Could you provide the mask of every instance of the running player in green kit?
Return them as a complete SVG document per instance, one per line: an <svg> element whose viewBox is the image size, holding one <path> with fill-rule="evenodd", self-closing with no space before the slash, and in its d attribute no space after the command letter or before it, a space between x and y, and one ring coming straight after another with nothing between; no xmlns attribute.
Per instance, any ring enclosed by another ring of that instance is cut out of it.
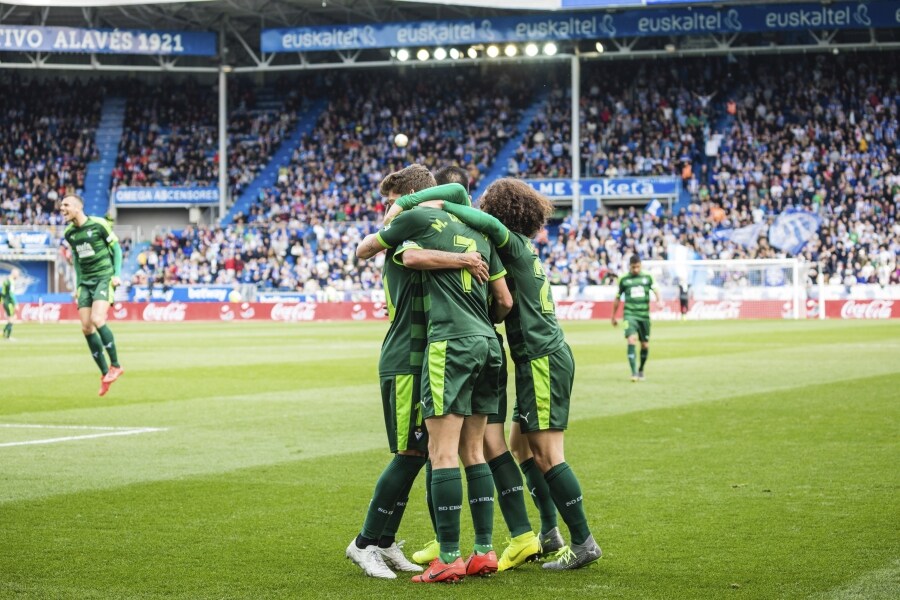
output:
<svg viewBox="0 0 900 600"><path fill-rule="evenodd" d="M104 396L112 383L125 373L118 361L117 350L113 334L106 324L107 314L113 295L114 288L119 285L122 260L122 252L117 238L106 219L87 216L84 212L83 201L78 195L70 194L64 197L61 204L62 215L69 224L63 235L72 250L72 260L76 273L77 305L83 332L93 357L102 374L98 396ZM110 367L104 352L109 354Z"/></svg>
<svg viewBox="0 0 900 600"><path fill-rule="evenodd" d="M15 315L16 304L15 291L13 287L15 281L18 277L19 273L17 269L12 269L9 275L0 286L0 304L2 304L4 311L7 317L7 323L4 328L3 333L4 339L15 341L11 336L13 327L13 322Z"/></svg>
<svg viewBox="0 0 900 600"><path fill-rule="evenodd" d="M611 322L613 326L617 326L617 313L620 299L624 298L624 313L625 335L628 343L627 354L632 376L632 382L644 381L644 367L648 357L651 326L650 317L650 294L652 293L660 300L659 292L655 288L652 275L641 272L641 258L634 253L629 260L629 273L620 279L618 292L613 304ZM639 367L636 363L635 348L639 340L641 345L640 360Z"/></svg>
<svg viewBox="0 0 900 600"><path fill-rule="evenodd" d="M509 177L491 183L481 199L482 211L444 201L443 210L488 235L497 248L507 270L507 279L514 296L514 307L505 321L510 350L515 366L516 392L515 425L510 446L519 457L525 456L515 435L520 431L526 439L535 464L542 474L553 502L569 529L573 545L562 548L552 561L544 564L544 569L559 570L580 568L598 560L602 554L590 531L585 513L580 483L565 459L563 449L564 431L567 427L571 392L574 376L574 359L556 318L549 282L531 240L538 232L552 212L552 204L525 183Z"/></svg>

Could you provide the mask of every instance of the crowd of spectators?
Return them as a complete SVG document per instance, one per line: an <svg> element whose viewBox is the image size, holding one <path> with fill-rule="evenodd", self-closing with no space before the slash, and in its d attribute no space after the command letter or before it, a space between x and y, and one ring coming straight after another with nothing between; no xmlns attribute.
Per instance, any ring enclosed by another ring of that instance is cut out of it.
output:
<svg viewBox="0 0 900 600"><path fill-rule="evenodd" d="M379 261L356 263L355 248L364 236L376 230L376 223L324 221L315 218L306 223L295 220L263 226L259 224L238 224L227 227L190 227L176 233L159 234L137 257L138 268L132 278L133 285L169 286L187 284L251 285L260 290L300 291L333 299L344 299L347 293L381 288Z"/></svg>
<svg viewBox="0 0 900 600"><path fill-rule="evenodd" d="M798 255L814 266L810 278L843 285L900 283L898 111L900 107L898 77L883 53L599 64L583 69L581 173L585 176L670 175L681 177L690 202L683 208L650 213L641 206L605 206L604 212L554 222L537 240L552 282L577 287L611 282L633 252L650 259L667 259L676 248L698 258L776 258L788 254L771 245L765 231L784 210L807 211L820 221L818 233ZM572 172L568 149L570 101L566 81L555 81L551 72L456 68L443 70L413 69L407 72L323 73L299 88L330 100L312 132L302 139L274 187L262 190L257 201L229 227L200 227L158 237L141 257L134 282L253 284L261 288L339 294L380 288L379 264L357 263L352 250L361 238L378 227L384 208L376 188L386 174L414 161L436 168L453 163L467 168L473 188L509 140L521 140L506 169L522 177L567 177ZM35 99L35 106L4 95L0 182L4 222L52 223L52 204L65 185L77 185L93 152L92 137L104 91L71 85L52 95L35 83L21 97ZM186 84L157 103L130 117L129 137L122 149L140 148L139 157L179 157L179 148L207 145L201 125L210 110L198 99L192 111L178 112L198 91ZM256 89L235 85L233 126L233 139L247 140L247 148L232 149L232 183L239 187L249 182L294 121L256 109ZM130 176L152 173L158 183L201 183L202 170L161 160L135 163ZM523 109L539 100L543 107L525 132L516 131ZM396 132L408 134L410 144L402 149L392 143ZM297 108L304 98L286 92L280 95ZM73 112L73 96L90 98Z"/></svg>
<svg viewBox="0 0 900 600"><path fill-rule="evenodd" d="M167 79L155 84L135 82L127 87L125 125L116 166L113 172L113 186L215 186L218 179L218 94L216 86L195 81L171 81ZM229 85L228 156L229 181L233 195L239 194L264 166L295 123L302 98L298 92L276 84L277 89L259 88L241 78L234 78ZM260 99L262 93L279 99L261 106Z"/></svg>
<svg viewBox="0 0 900 600"><path fill-rule="evenodd" d="M0 158L0 225L60 225L62 220L56 208L57 202L65 192L83 188L86 166L95 156L94 136L105 91L103 85L95 81L54 81L28 78L17 75L3 75L0 79Z"/></svg>
<svg viewBox="0 0 900 600"><path fill-rule="evenodd" d="M581 173L583 177L689 175L691 166L701 155L704 139L709 136L713 111L712 99L724 93L729 84L726 61L696 59L662 62L589 64L583 72L580 106L580 137ZM531 178L568 178L573 174L569 147L571 136L571 87L568 78L552 83L546 99L507 166L510 175Z"/></svg>
<svg viewBox="0 0 900 600"><path fill-rule="evenodd" d="M399 73L394 70L359 73L328 73L317 82L317 90L330 101L313 130L293 152L291 164L281 170L276 186L261 191L259 199L239 220L247 222L288 221L293 214L305 220L313 215L325 221L353 221L378 218L383 209L377 191L381 179L389 173L413 162L437 168L451 163L469 170L471 186L476 185L494 162L497 153L517 131L520 111L531 103L537 78L517 69L487 70L470 67L441 71L417 69ZM405 133L410 141L405 148L398 147L392 142L397 133Z"/></svg>
<svg viewBox="0 0 900 600"><path fill-rule="evenodd" d="M788 254L770 245L765 229L786 209L807 211L821 219L818 233L798 255L814 266L809 278L842 285L899 283L900 225L897 220L900 185L897 130L900 95L896 73L877 55L819 57L773 57L703 66L715 77L731 84L708 94L679 91L678 98L699 118L700 136L691 135L695 146L704 148L704 153L686 152L663 173L682 176L692 201L687 209L653 215L630 206L566 221L553 238L541 245L550 277L557 283L581 286L609 281L610 274L624 271L631 253L654 259L666 259L675 244L698 258L780 258ZM640 155L632 162L617 160L616 174L641 174L628 166L642 163ZM531 131L554 132L552 120L537 120ZM755 227L753 239L732 239L733 231ZM565 169L569 163L558 160L539 164ZM707 123L718 122L723 133L717 135ZM584 163L593 155L581 148ZM720 102L709 102L712 95L722 98ZM583 163L583 172L590 172L590 165ZM653 153L642 162L655 161ZM626 153L623 145L616 156Z"/></svg>

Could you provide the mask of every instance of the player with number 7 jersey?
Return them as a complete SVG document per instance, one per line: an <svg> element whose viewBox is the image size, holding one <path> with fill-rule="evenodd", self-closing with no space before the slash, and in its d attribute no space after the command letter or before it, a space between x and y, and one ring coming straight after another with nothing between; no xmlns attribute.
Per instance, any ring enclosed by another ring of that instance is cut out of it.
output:
<svg viewBox="0 0 900 600"><path fill-rule="evenodd" d="M515 367L516 399L511 445L523 466L530 458L516 438L519 432L525 435L535 463L543 474L553 502L569 529L572 545L561 550L553 561L544 564L544 568L556 570L581 568L598 560L603 555L589 529L580 484L564 458L563 434L568 424L571 392L574 379L574 358L557 321L549 284L536 250L531 241L553 212L552 203L523 182L509 177L491 183L481 199L482 211L453 203L456 195L467 193L462 185L450 184L429 189L397 201L398 206L406 209L419 202L443 198L445 211L486 234L495 244L507 270L507 280L515 303L506 320L507 336Z"/></svg>
<svg viewBox="0 0 900 600"><path fill-rule="evenodd" d="M427 271L423 273L425 288L425 309L428 315L428 342L473 336L495 337L488 312L487 286L473 280L471 273L464 269ZM454 252L478 252L488 261L490 280L501 278L506 274L504 267L492 245L483 234L465 225L458 219L438 209L423 207L419 210L404 212L378 233L378 241L386 248L396 248L393 260L400 260L404 252L411 249L421 248Z"/></svg>

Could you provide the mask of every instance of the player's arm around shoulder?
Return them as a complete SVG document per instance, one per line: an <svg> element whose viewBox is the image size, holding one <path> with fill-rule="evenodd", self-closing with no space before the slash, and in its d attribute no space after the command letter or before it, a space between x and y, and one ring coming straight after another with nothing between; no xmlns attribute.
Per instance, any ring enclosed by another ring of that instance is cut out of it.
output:
<svg viewBox="0 0 900 600"><path fill-rule="evenodd" d="M366 260L371 258L387 248L379 241L377 232L367 235L357 247L356 252L357 258Z"/></svg>

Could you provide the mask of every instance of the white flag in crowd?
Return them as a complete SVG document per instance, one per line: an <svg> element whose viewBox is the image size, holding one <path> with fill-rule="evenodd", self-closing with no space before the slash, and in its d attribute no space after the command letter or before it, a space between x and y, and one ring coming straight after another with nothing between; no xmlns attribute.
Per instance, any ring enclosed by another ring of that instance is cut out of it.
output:
<svg viewBox="0 0 900 600"><path fill-rule="evenodd" d="M749 248L755 248L758 244L759 237L764 233L766 226L764 222L756 223L740 228L732 230L728 233L728 239L733 242Z"/></svg>

